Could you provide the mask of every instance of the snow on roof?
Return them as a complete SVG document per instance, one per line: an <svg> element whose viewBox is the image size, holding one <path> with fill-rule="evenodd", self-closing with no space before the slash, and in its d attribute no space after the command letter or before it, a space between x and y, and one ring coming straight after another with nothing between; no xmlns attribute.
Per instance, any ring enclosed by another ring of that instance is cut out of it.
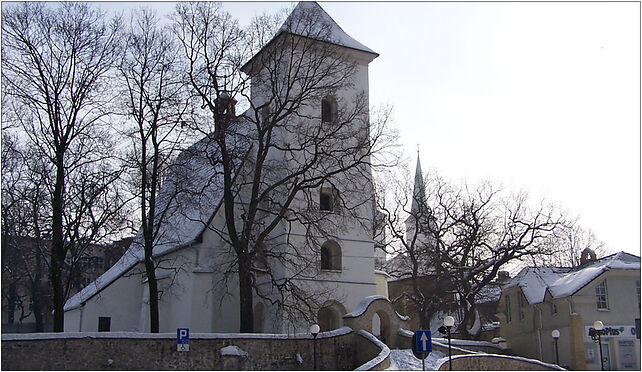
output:
<svg viewBox="0 0 642 372"><path fill-rule="evenodd" d="M500 298L502 289L500 285L496 283L490 283L482 288L475 296L475 300L477 304L492 302L497 302Z"/></svg>
<svg viewBox="0 0 642 372"><path fill-rule="evenodd" d="M316 2L299 2L277 33L277 37L280 33L286 32L301 36L307 37L358 50L373 54L378 54L349 36Z"/></svg>
<svg viewBox="0 0 642 372"><path fill-rule="evenodd" d="M159 214L166 210L154 243L153 256L160 256L188 245L195 241L203 231L222 201L223 188L222 165L219 161L219 148L212 136L206 136L182 152L171 165L157 198L156 210ZM141 228L123 256L112 267L90 284L68 300L64 307L65 311L75 309L144 259L144 245ZM230 132L228 148L232 151L244 154L248 151L249 145L247 133L250 126L245 113L229 123L227 128ZM239 162L234 168L238 170Z"/></svg>
<svg viewBox="0 0 642 372"><path fill-rule="evenodd" d="M566 297L575 293L604 272L611 270L640 270L640 258L625 252L619 252L613 255L608 256L587 265L579 270L560 277L548 288L554 298Z"/></svg>
<svg viewBox="0 0 642 372"><path fill-rule="evenodd" d="M574 294L604 272L611 270L640 270L640 258L625 252L619 252L617 253L576 268L540 267L527 267L521 270L505 288L510 288L519 286L530 304L535 304L543 302L547 289L555 299L570 296Z"/></svg>

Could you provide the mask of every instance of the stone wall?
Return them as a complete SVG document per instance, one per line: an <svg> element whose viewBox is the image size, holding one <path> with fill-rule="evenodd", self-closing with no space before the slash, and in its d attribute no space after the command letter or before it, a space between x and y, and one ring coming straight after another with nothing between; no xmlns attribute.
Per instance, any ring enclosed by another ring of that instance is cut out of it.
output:
<svg viewBox="0 0 642 372"><path fill-rule="evenodd" d="M496 371L509 370L516 370L520 371L525 370L565 370L558 366L531 359L519 357L507 356L492 354L472 354L468 355L458 355L452 357L452 370L492 370ZM449 362L446 357L438 369L441 371L449 370Z"/></svg>
<svg viewBox="0 0 642 372"><path fill-rule="evenodd" d="M408 323L409 318L398 314L394 309L389 299L383 296L376 295L367 297L358 305L354 311L343 316L344 325L356 330L365 330L373 334L372 320L375 314L379 316L381 323L381 332L380 339L391 348L399 348L406 343L398 334L398 329L408 327Z"/></svg>
<svg viewBox="0 0 642 372"><path fill-rule="evenodd" d="M177 352L176 334L150 334L122 332L107 333L77 333L17 335L2 335L2 370L170 370L313 370L313 340L310 334L290 335L219 334L190 334L189 352ZM351 370L378 356L382 349L345 327L335 331L320 333L316 341L317 369L336 370ZM248 356L221 356L221 348L233 345L246 352Z"/></svg>
<svg viewBox="0 0 642 372"><path fill-rule="evenodd" d="M469 340L451 339L451 347L452 355L457 355L472 354L479 352L493 354L510 354L510 349L503 348L485 341L475 341ZM448 345L448 340L445 338L438 338L432 337L432 351L438 351L447 355L449 354ZM412 348L412 336L413 332L406 330L399 330L398 333L400 339L399 348L403 348L408 349Z"/></svg>

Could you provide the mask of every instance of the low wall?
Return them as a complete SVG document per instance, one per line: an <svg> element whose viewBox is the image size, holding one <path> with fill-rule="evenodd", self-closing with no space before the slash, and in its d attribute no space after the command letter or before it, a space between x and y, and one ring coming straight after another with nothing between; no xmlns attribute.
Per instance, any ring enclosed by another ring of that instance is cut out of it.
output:
<svg viewBox="0 0 642 372"><path fill-rule="evenodd" d="M176 334L159 334L120 332L86 332L74 333L2 334L1 357L3 370L164 370L313 370L313 340L311 334L284 335L262 334L190 334L189 352L177 352ZM317 366L327 370L351 370L379 357L382 351L380 347L347 327L332 331L319 333L316 342ZM221 349L227 346L236 346L248 356L221 355ZM372 368L387 367L384 360L390 361L387 357L382 361L373 364Z"/></svg>
<svg viewBox="0 0 642 372"><path fill-rule="evenodd" d="M508 370L566 370L558 366L531 359L519 357L494 354L471 354L467 355L457 355L452 357L452 370L491 370L495 371ZM449 363L448 358L444 358L441 364L437 370L443 371L449 369Z"/></svg>
<svg viewBox="0 0 642 372"><path fill-rule="evenodd" d="M468 354L466 351L487 353L488 354L499 354L506 355L510 354L510 349L501 347L497 345L487 341L464 340L460 339L451 339L451 347L465 351L456 353L459 354ZM432 337L433 347L437 346L441 352L444 347L446 350L445 354L447 354L448 342L448 338L438 338Z"/></svg>
<svg viewBox="0 0 642 372"><path fill-rule="evenodd" d="M363 354L361 355L356 355L357 360L360 365L356 370L378 370L376 371L384 370L390 367L390 349L382 342L365 330L360 330L355 337L355 342L363 346L359 348L354 348L360 352L356 354ZM375 354L374 358L370 357Z"/></svg>
<svg viewBox="0 0 642 372"><path fill-rule="evenodd" d="M510 349L506 349L486 341L479 341L455 339L451 339L451 347L452 355L461 355L482 353L497 354L510 354ZM438 338L432 337L432 350L441 352L448 356L448 338ZM412 338L413 332L403 329L399 329L397 333L404 341L400 343L400 348L412 349Z"/></svg>

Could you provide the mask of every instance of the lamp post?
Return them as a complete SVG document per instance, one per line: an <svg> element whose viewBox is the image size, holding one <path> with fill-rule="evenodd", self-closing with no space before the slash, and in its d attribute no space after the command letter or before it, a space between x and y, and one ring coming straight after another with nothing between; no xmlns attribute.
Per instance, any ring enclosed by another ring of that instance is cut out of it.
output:
<svg viewBox="0 0 642 372"><path fill-rule="evenodd" d="M316 338L319 332L320 332L320 328L318 324L314 324L310 326L310 332L312 335L314 340L313 341L313 370L317 370L316 361Z"/></svg>
<svg viewBox="0 0 642 372"><path fill-rule="evenodd" d="M557 365L559 365L558 343L558 340L560 336L560 334L559 330L555 329L551 332L551 334L554 340L555 354L555 360Z"/></svg>
<svg viewBox="0 0 642 372"><path fill-rule="evenodd" d="M601 369L603 372L604 368L603 357L602 353L601 342L601 335L604 328L603 322L598 320L594 322L593 327L595 330L594 335L591 336L593 340L597 342L599 347L599 353Z"/></svg>
<svg viewBox="0 0 642 372"><path fill-rule="evenodd" d="M448 340L449 358L449 370L453 371L452 370L452 363L451 342L451 328L454 324L454 318L451 316L446 316L443 321L444 326L446 327Z"/></svg>

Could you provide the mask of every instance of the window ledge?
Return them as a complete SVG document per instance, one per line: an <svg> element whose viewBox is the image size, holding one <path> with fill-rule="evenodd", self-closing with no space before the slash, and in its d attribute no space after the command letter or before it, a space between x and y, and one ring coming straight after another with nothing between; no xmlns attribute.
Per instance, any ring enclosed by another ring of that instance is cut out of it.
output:
<svg viewBox="0 0 642 372"><path fill-rule="evenodd" d="M321 272L336 273L341 273L342 271L343 270L333 269L321 269Z"/></svg>
<svg viewBox="0 0 642 372"><path fill-rule="evenodd" d="M608 309L597 309L598 312L607 312L611 310L607 308Z"/></svg>

